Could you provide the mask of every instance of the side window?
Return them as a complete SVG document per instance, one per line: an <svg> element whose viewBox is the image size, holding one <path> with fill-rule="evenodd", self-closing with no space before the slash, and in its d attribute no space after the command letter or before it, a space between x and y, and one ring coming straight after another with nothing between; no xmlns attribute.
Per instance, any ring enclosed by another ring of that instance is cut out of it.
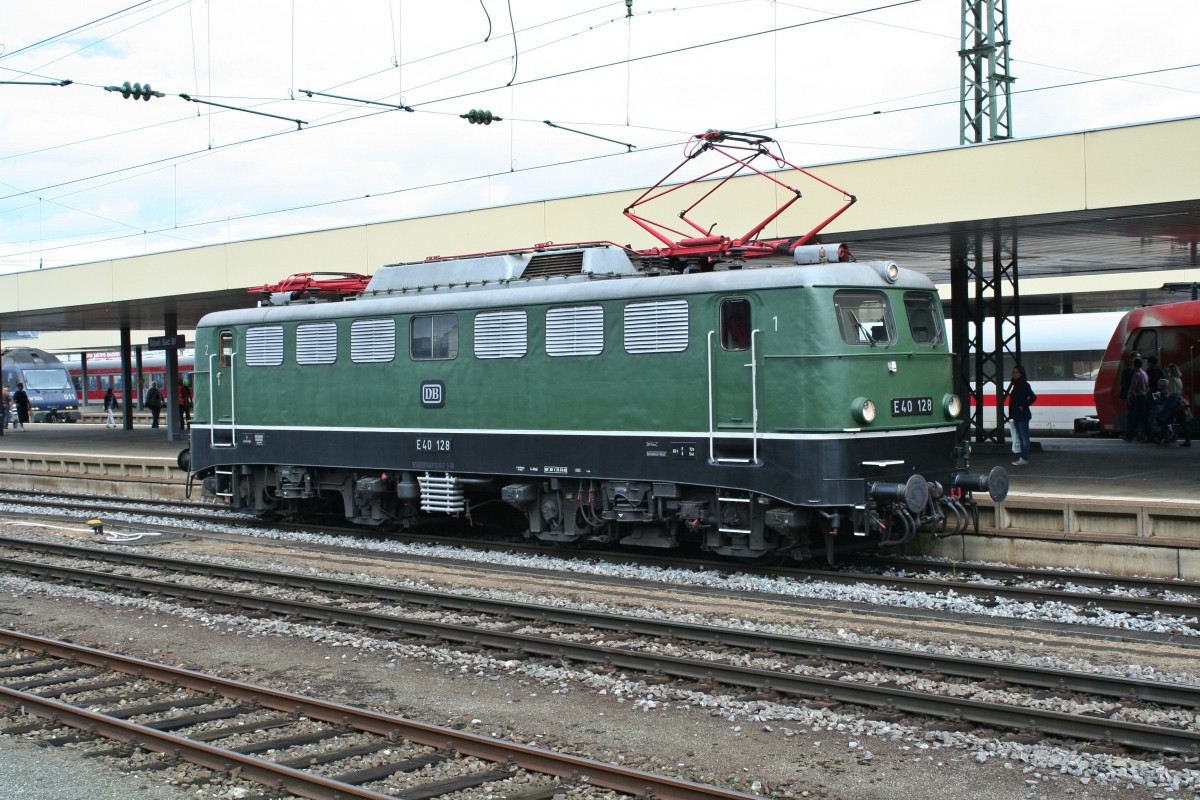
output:
<svg viewBox="0 0 1200 800"><path fill-rule="evenodd" d="M749 301L744 298L727 298L722 301L720 307L720 337L722 348L729 351L740 351L749 349L751 340L751 307Z"/></svg>
<svg viewBox="0 0 1200 800"><path fill-rule="evenodd" d="M527 324L527 313L523 310L507 310L509 311L481 312L476 315L474 321L474 355L480 359L520 358L526 355L528 345Z"/></svg>
<svg viewBox="0 0 1200 800"><path fill-rule="evenodd" d="M1021 357L1021 361L1031 381L1081 381L1094 382L1103 360L1104 351L1023 351ZM1011 372L1014 361L1012 353L1004 353L1001 373L1006 379Z"/></svg>
<svg viewBox="0 0 1200 800"><path fill-rule="evenodd" d="M431 360L451 360L457 357L458 349L458 318L453 314L413 316L410 325L410 354L412 359L420 361Z"/></svg>
<svg viewBox="0 0 1200 800"><path fill-rule="evenodd" d="M220 350L219 365L222 367L228 367L232 365L233 354L234 350L234 339L232 331L222 331L220 335Z"/></svg>
<svg viewBox="0 0 1200 800"><path fill-rule="evenodd" d="M938 301L935 294L924 292L909 292L904 295L904 303L911 335L914 343L934 345L940 344L944 337Z"/></svg>
<svg viewBox="0 0 1200 800"><path fill-rule="evenodd" d="M603 307L598 305L550 308L546 313L546 351L548 356L575 356L598 355L604 351Z"/></svg>
<svg viewBox="0 0 1200 800"><path fill-rule="evenodd" d="M337 327L334 321L315 323L305 323L297 326L296 335L296 363L302 365L318 365L335 363L337 358Z"/></svg>
<svg viewBox="0 0 1200 800"><path fill-rule="evenodd" d="M834 303L840 332L843 339L848 343L874 346L882 344L892 344L895 340L895 324L886 295L881 292L856 290L844 290L834 293Z"/></svg>
<svg viewBox="0 0 1200 800"><path fill-rule="evenodd" d="M280 366L283 362L283 326L259 326L246 329L245 362L247 366Z"/></svg>

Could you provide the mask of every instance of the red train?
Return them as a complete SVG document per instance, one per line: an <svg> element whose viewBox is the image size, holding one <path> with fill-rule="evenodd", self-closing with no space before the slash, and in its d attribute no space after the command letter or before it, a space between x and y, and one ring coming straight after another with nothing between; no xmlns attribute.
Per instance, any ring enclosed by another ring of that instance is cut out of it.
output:
<svg viewBox="0 0 1200 800"><path fill-rule="evenodd" d="M1126 407L1120 396L1121 374L1134 351L1144 358L1154 355L1164 370L1173 363L1181 369L1185 399L1191 406L1195 417L1196 408L1196 360L1200 353L1200 301L1186 301L1170 304L1144 307L1129 312L1119 321L1107 347L1096 381L1094 395L1100 430L1106 433L1121 432Z"/></svg>
<svg viewBox="0 0 1200 800"><path fill-rule="evenodd" d="M116 397L123 402L125 398L120 353L114 351L89 354L87 361L87 380L86 403L101 404L108 388L112 385ZM148 387L151 381L156 381L161 389L165 386L166 357L163 350L142 354L142 387ZM78 355L63 354L60 359L67 368L77 393L83 396L82 371ZM189 349L179 351L179 372L190 386L194 366L194 351ZM131 369L135 384L137 382L136 359ZM139 393L135 387L132 397L135 402L139 398Z"/></svg>

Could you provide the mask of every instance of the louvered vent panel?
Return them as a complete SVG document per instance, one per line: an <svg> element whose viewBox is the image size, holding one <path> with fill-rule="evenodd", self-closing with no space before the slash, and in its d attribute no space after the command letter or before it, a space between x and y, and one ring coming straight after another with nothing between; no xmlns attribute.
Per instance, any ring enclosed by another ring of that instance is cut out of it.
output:
<svg viewBox="0 0 1200 800"><path fill-rule="evenodd" d="M624 312L624 347L628 353L656 353L681 352L688 347L688 307L686 299L633 303L626 306Z"/></svg>
<svg viewBox="0 0 1200 800"><path fill-rule="evenodd" d="M581 274L583 265L583 251L578 251L540 254L533 256L524 271L522 277L530 278Z"/></svg>
<svg viewBox="0 0 1200 800"><path fill-rule="evenodd" d="M382 363L394 361L396 349L396 325L393 319L367 319L354 321L351 326L351 358L354 363Z"/></svg>
<svg viewBox="0 0 1200 800"><path fill-rule="evenodd" d="M260 326L246 329L246 366L274 366L281 365L283 361L283 328L279 326Z"/></svg>
<svg viewBox="0 0 1200 800"><path fill-rule="evenodd" d="M481 359L514 358L523 357L527 351L527 315L525 311L501 311L476 314L474 325L474 355Z"/></svg>
<svg viewBox="0 0 1200 800"><path fill-rule="evenodd" d="M600 354L603 350L603 310L601 306L577 306L548 309L546 319L546 351L549 356L576 356Z"/></svg>
<svg viewBox="0 0 1200 800"><path fill-rule="evenodd" d="M328 322L300 324L297 328L296 339L296 360L299 365L318 365L335 363L337 355L337 335L336 322Z"/></svg>

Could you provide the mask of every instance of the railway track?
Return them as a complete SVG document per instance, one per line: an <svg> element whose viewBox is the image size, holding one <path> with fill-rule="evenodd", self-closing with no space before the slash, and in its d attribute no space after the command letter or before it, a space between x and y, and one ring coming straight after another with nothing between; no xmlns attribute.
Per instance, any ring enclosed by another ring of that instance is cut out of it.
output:
<svg viewBox="0 0 1200 800"><path fill-rule="evenodd" d="M380 713L9 630L0 630L0 705L49 722L7 724L0 731L9 734L29 732L44 724L75 728L82 733L48 740L56 746L99 736L163 756L138 767L144 770L168 768L177 759L303 797L326 799L367 798L371 800L432 798L456 792L458 797L503 797L525 800L549 800L571 788L588 787L619 792L623 797L668 800L750 800L750 795Z"/></svg>
<svg viewBox="0 0 1200 800"><path fill-rule="evenodd" d="M821 581L844 585L865 585L905 592L970 595L987 604L996 598L1034 604L1059 603L1096 613L1119 612L1147 618L1165 614L1189 618L1200 616L1200 582L1102 575L1064 571L937 563L901 559L869 561L871 571L806 567L779 567L732 565L728 562L625 552L553 549L514 541L497 542L439 534L403 533L389 534L387 540L406 543L444 544L472 549L571 557L610 563L703 570L723 574L749 572L766 577L804 581ZM258 528L266 524L257 519L232 517L203 503L169 504L69 495L31 497L26 493L0 490L0 500L78 515L83 505L87 514L144 514L196 524L217 523L224 526ZM279 530L360 537L377 535L359 529L276 522L270 524ZM200 530L190 532L202 537L210 534Z"/></svg>
<svg viewBox="0 0 1200 800"><path fill-rule="evenodd" d="M512 602L269 571L22 540L1 539L0 546L47 557L98 562L100 570L8 558L0 559L0 568L35 578L171 598L217 607L333 625L429 643L490 649L506 658L565 660L672 679L730 686L786 699L800 697L1021 731L1036 736L1051 735L1194 757L1200 755L1200 724L1193 709L1200 708L1200 687L866 646L614 614ZM254 587L237 591L200 584L218 579ZM171 576L167 581L117 572L118 566L130 572L152 570ZM455 615L455 622L440 621L447 613ZM200 576L206 580L189 582L183 576ZM1182 718L1183 722L1161 723L1168 718Z"/></svg>

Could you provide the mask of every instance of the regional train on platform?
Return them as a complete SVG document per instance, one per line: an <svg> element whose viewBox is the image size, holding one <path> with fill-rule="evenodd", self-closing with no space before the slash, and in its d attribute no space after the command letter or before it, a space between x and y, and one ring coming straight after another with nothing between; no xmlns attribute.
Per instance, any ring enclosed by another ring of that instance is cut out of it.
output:
<svg viewBox="0 0 1200 800"><path fill-rule="evenodd" d="M1197 360L1200 355L1200 301L1193 300L1175 303L1149 306L1132 310L1120 318L1110 338L1097 377L1094 395L1098 429L1111 435L1123 431L1123 419L1126 408L1120 396L1122 370L1130 364L1133 354L1157 357L1159 366L1164 369L1173 364L1180 368L1184 397L1191 410L1189 425L1196 431L1197 410L1196 379Z"/></svg>
<svg viewBox="0 0 1200 800"><path fill-rule="evenodd" d="M3 379L3 386L15 394L18 384L23 384L30 401L30 421L35 422L53 422L57 421L76 422L81 418L78 396L75 391L66 368L55 355L37 348L21 347L0 350L0 373Z"/></svg>
<svg viewBox="0 0 1200 800"><path fill-rule="evenodd" d="M85 395L83 383L83 368L78 355L63 355L62 362L69 370L74 388L80 396L86 396L86 402L92 404L102 404L108 388L112 387L118 401L124 402L125 394L120 353L114 351L91 353L87 358L87 386ZM153 380L161 390L166 386L166 357L164 351L151 351L142 357L142 386L148 388ZM179 350L178 359L178 373L187 382L193 369L193 349ZM132 374L135 386L132 396L134 403L139 400L141 393L136 387L136 362Z"/></svg>
<svg viewBox="0 0 1200 800"><path fill-rule="evenodd" d="M609 243L554 245L387 266L340 293L353 302L320 302L323 285L306 274L258 291L271 298L258 307L208 314L195 333L195 410L189 445L180 460L205 489L238 510L298 517L329 511L365 527L405 527L428 515L480 519L499 509L532 539L555 544L598 543L660 549L686 548L738 559L834 557L846 550L903 545L923 529L950 536L978 524L973 492L1004 500L1009 482L1003 468L973 475L958 430L962 421L939 296L927 277L888 261L855 262L844 246L811 244L816 231L786 241L757 238L766 221L737 239L714 235L680 215L700 236L669 239L632 210L625 214L661 239L663 247L637 251ZM742 170L771 143L764 137L714 132L696 138L700 148L720 151Z"/></svg>

